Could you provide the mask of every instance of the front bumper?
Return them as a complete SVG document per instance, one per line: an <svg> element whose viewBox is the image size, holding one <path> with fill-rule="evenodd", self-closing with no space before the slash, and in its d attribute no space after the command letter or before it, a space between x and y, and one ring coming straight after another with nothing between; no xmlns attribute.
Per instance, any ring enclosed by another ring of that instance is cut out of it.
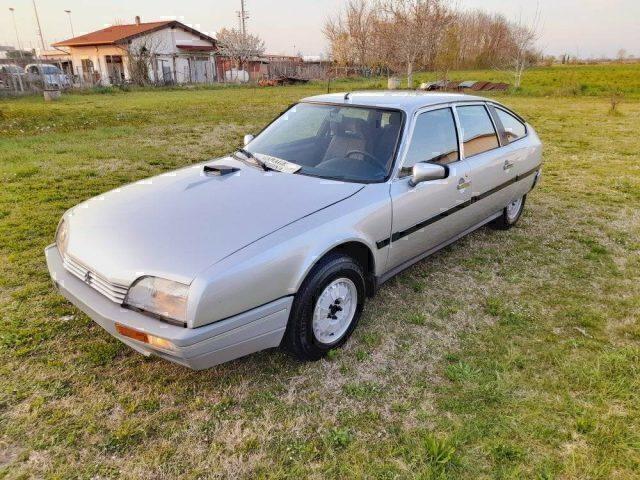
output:
<svg viewBox="0 0 640 480"><path fill-rule="evenodd" d="M287 324L293 297L288 296L236 316L205 326L193 329L185 328L168 324L134 311L122 307L100 294L64 269L62 259L55 245L51 245L45 249L48 268L54 283L62 295L112 335L144 355L155 355L196 370L205 369L261 350L279 346ZM170 341L175 347L171 350L163 350L118 334L115 326L116 322L120 324Z"/></svg>

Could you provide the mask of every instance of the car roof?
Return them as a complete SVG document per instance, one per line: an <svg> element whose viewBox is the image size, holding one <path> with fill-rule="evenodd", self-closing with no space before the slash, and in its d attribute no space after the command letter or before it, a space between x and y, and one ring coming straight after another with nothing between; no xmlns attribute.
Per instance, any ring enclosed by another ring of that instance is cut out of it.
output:
<svg viewBox="0 0 640 480"><path fill-rule="evenodd" d="M454 102L477 101L487 101L487 99L482 97L463 94L449 93L437 93L416 91L383 90L381 91L364 91L346 92L320 95L304 98L302 102L326 103L399 109L407 112L411 112L423 107L434 105Z"/></svg>

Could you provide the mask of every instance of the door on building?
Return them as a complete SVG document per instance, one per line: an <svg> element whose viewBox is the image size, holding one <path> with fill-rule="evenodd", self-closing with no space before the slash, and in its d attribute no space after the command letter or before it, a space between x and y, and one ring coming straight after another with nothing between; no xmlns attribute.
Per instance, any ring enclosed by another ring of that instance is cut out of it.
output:
<svg viewBox="0 0 640 480"><path fill-rule="evenodd" d="M169 84L173 83L173 78L170 64L168 60L159 59L158 62L159 77L160 75L159 81L165 84Z"/></svg>
<svg viewBox="0 0 640 480"><path fill-rule="evenodd" d="M81 59L81 77L83 82L93 84L94 82L94 65L92 59Z"/></svg>
<svg viewBox="0 0 640 480"><path fill-rule="evenodd" d="M192 72L192 82L197 83L206 83L208 80L207 76L208 71L207 70L208 60L195 58L192 63L193 67Z"/></svg>
<svg viewBox="0 0 640 480"><path fill-rule="evenodd" d="M124 83L125 78L123 64L122 56L118 55L106 55L105 58L107 70L109 81L112 85L118 85Z"/></svg>

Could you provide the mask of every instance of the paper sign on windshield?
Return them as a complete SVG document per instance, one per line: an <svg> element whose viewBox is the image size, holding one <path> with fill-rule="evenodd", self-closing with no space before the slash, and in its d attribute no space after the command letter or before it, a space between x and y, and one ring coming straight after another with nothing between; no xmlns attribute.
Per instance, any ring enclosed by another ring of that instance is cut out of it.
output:
<svg viewBox="0 0 640 480"><path fill-rule="evenodd" d="M254 155L264 163L268 168L281 172L286 173L295 173L301 169L301 166L283 159L264 154L254 153Z"/></svg>

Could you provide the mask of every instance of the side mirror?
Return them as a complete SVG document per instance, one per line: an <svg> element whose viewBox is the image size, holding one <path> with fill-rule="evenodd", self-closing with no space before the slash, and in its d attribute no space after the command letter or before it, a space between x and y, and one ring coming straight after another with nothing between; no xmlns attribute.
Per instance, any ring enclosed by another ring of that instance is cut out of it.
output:
<svg viewBox="0 0 640 480"><path fill-rule="evenodd" d="M248 134L244 136L244 146L248 145L254 138L254 135Z"/></svg>
<svg viewBox="0 0 640 480"><path fill-rule="evenodd" d="M426 181L439 180L447 177L447 170L444 166L436 164L423 162L419 162L413 166L412 175L409 182L410 186L414 187L418 184Z"/></svg>

